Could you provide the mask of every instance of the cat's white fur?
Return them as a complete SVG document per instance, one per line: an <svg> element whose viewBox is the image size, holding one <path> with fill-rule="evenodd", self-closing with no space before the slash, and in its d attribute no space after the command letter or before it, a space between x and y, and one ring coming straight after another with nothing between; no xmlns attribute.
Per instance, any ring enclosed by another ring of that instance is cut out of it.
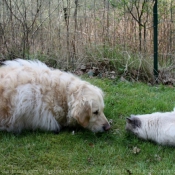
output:
<svg viewBox="0 0 175 175"><path fill-rule="evenodd" d="M136 135L140 138L147 140L151 140L154 141L159 144L164 145L170 145L175 146L175 110L171 112L166 112L164 113L158 112L150 114L140 115L133 115L129 118L127 118L126 127L126 129L130 131Z"/></svg>

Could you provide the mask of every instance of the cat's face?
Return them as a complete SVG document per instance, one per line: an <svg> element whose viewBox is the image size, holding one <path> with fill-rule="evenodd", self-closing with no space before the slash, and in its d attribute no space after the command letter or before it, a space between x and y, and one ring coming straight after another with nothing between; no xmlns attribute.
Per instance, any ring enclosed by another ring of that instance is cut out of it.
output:
<svg viewBox="0 0 175 175"><path fill-rule="evenodd" d="M140 137L142 137L141 134L142 136L141 130L142 124L140 119L133 115L131 115L131 117L126 118L126 130L131 132Z"/></svg>

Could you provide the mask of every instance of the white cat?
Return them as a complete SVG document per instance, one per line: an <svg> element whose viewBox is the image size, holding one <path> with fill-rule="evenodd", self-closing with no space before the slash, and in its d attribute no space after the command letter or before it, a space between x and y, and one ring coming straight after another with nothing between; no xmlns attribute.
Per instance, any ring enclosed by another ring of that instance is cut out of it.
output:
<svg viewBox="0 0 175 175"><path fill-rule="evenodd" d="M174 111L170 112L166 112L164 113L158 112L150 114L140 115L131 115L131 117L129 118L127 118L126 125L126 130L127 130L133 133L138 136L138 137L146 140L150 140L154 141L159 144L164 145L168 145L175 146L175 108Z"/></svg>

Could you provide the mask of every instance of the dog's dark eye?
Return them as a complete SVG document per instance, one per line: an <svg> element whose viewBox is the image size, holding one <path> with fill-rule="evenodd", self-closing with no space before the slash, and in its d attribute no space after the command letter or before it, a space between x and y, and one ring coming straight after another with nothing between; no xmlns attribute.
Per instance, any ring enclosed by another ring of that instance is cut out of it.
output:
<svg viewBox="0 0 175 175"><path fill-rule="evenodd" d="M98 114L98 110L94 112L92 113L96 115Z"/></svg>

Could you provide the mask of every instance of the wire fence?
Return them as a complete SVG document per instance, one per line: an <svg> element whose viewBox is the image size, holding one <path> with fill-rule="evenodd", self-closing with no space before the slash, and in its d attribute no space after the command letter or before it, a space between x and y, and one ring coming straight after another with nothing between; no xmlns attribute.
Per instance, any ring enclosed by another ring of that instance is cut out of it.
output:
<svg viewBox="0 0 175 175"><path fill-rule="evenodd" d="M104 59L117 59L127 52L130 55L141 54L144 59L153 59L153 7L154 1L140 0L127 1L113 0L41 0L0 0L0 60L12 59L19 57L28 59L30 58L47 59L54 62L61 67L67 67L71 66L76 67L80 65L84 62L95 62ZM166 66L174 63L175 47L175 1L170 0L158 2L159 23L158 30L159 66Z"/></svg>

